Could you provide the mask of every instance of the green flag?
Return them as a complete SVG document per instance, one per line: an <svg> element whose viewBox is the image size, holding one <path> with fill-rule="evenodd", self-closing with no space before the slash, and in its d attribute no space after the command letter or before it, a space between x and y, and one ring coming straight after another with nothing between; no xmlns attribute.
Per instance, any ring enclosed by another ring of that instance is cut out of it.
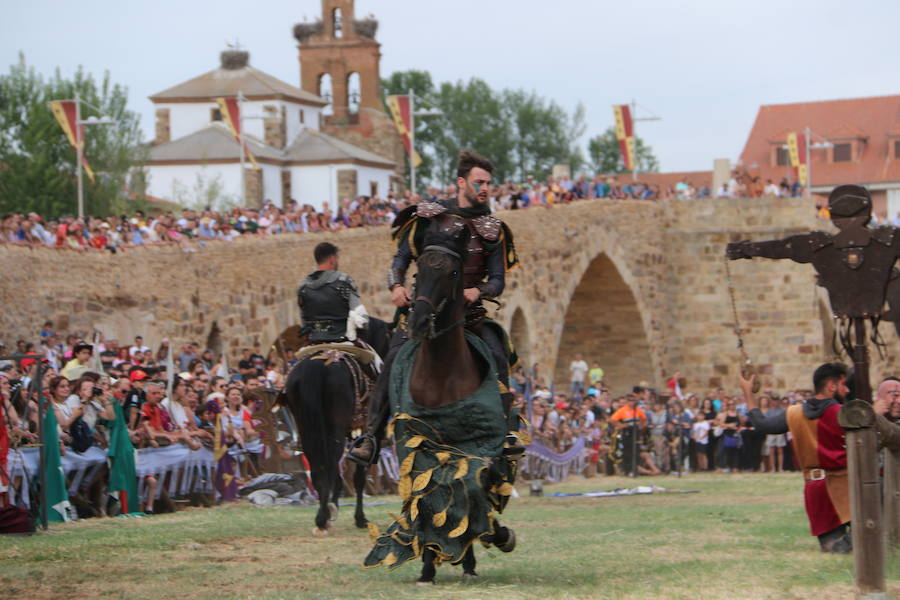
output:
<svg viewBox="0 0 900 600"><path fill-rule="evenodd" d="M135 464L135 451L132 444L121 407L118 402L114 402L115 418L111 425L109 441L108 456L110 463L110 471L108 489L110 495L120 491L120 500L127 501L127 506L123 503L121 508L123 514L139 512L139 501L137 487L137 478ZM125 492L125 498L121 497L121 492Z"/></svg>
<svg viewBox="0 0 900 600"><path fill-rule="evenodd" d="M53 522L67 522L71 520L68 512L71 506L69 502L66 482L61 459L59 443L58 423L51 403L47 409L44 418L43 430L46 458L45 467L46 493L48 521Z"/></svg>

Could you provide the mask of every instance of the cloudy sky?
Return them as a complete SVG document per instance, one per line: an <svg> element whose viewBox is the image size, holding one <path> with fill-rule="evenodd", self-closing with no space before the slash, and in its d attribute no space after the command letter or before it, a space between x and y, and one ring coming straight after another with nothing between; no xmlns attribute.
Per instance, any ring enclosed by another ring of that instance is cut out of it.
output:
<svg viewBox="0 0 900 600"><path fill-rule="evenodd" d="M357 17L372 13L381 21L377 39L382 43L382 75L411 68L429 70L436 82L481 77L494 87L530 88L572 110L580 101L587 107L588 131L584 140L612 125L612 104L634 101L663 120L637 124L638 132L654 149L664 171L709 170L715 157L737 158L760 105L900 93L900 50L896 37L900 2L814 0L736 2L717 0L676 1L536 0L356 0ZM49 73L58 66L68 76L80 65L97 75L108 69L114 81L128 86L131 109L141 112L147 138L152 137L152 108L147 96L214 68L227 40L237 40L251 52L252 65L294 85L299 85L298 50L290 32L294 23L320 15L320 0L270 0L256 3L200 0L83 0L76 2L57 0L1 1L3 18L0 24L0 68L5 73L21 51L39 72Z"/></svg>

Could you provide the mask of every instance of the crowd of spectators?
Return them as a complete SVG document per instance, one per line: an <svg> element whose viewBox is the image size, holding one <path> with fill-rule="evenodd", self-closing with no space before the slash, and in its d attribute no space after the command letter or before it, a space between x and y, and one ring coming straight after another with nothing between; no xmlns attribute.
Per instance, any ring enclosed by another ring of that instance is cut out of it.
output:
<svg viewBox="0 0 900 600"><path fill-rule="evenodd" d="M242 236L261 236L296 233L311 233L369 226L390 225L400 210L423 200L445 200L455 198L457 189L451 185L444 188L429 187L422 195L405 192L401 194L389 193L386 198L364 196L342 199L336 211L327 206L318 208L292 200L281 208L266 200L261 207L237 207L226 211L185 209L178 213L157 208L101 218L65 216L52 218L34 213L16 213L0 215L0 244L20 244L78 250L102 250L114 252L152 244L179 244L187 250L195 244L218 240L229 241ZM566 176L539 181L531 177L520 183L503 183L492 187L490 199L492 210L497 211L544 207L595 198L619 200L687 199L711 197L711 191L707 185L696 187L686 179L664 186L633 180L630 175L616 177L604 176L570 178ZM719 196L732 196L741 193L738 184L732 181Z"/></svg>
<svg viewBox="0 0 900 600"><path fill-rule="evenodd" d="M565 453L582 437L587 443L589 455L589 473L659 475L663 474L713 471L721 473L756 472L777 472L796 469L789 434L765 435L754 430L741 390L730 392L720 387L700 394L682 392L683 380L678 373L668 380L666 390L656 390L644 383L633 386L629 393L614 395L604 381L604 371L597 362L590 365L577 356L569 368L573 376L571 388L561 393L548 386L537 364L531 370L519 369L510 380L521 409L527 414L531 438L557 453ZM764 416L770 417L813 396L812 390L795 390L782 393L765 389L757 398ZM629 429L636 432L633 450L622 446L632 444L618 433ZM900 423L900 401L894 399L890 417Z"/></svg>
<svg viewBox="0 0 900 600"><path fill-rule="evenodd" d="M57 335L51 322L46 322L35 343L19 340L11 349L0 343L0 354L39 354L44 373L39 389L57 420L61 453L82 452L93 446L105 449L118 403L132 444L138 449L180 444L193 449L214 446L216 434L229 447L241 450L245 477L258 472L256 453L244 450L259 444L259 400L255 388L281 389L285 373L294 363L293 353L286 353L285 360L266 355L259 345L243 349L241 358L231 369L216 353L191 342L172 349L165 338L153 349L138 335L131 344L120 345L116 340L86 340L76 335ZM587 474L651 475L709 471L726 473L795 470L789 435L764 435L754 431L742 395L720 388L696 395L683 392L684 381L677 372L662 391L641 383L624 394L612 394L601 365L576 355L570 366L571 386L563 392L556 392L537 364L514 372L510 383L534 441L561 455L580 442L586 448ZM0 360L0 407L11 446L37 443L39 412L33 383L38 359ZM102 475L83 485L70 499L83 517L107 514L105 480ZM766 389L759 396L762 412L769 417L813 395L808 389L781 393ZM149 513L160 510L154 504L155 488L162 483L150 476L142 510ZM900 422L900 401L893 402L891 417ZM626 431L635 436L623 445Z"/></svg>
<svg viewBox="0 0 900 600"><path fill-rule="evenodd" d="M258 395L251 391L257 388L281 388L283 372L269 357L263 356L260 345L244 349L236 368L228 368L211 349L201 349L197 343L189 343L172 350L165 338L155 350L148 347L139 335L131 345L120 345L116 340L88 341L77 335L57 336L50 321L42 328L38 344L19 339L12 349L0 343L0 355L16 354L41 355L43 373L40 389L47 406L53 409L57 421L61 455L71 452L83 453L93 446L107 449L115 417L114 403L119 405L131 442L136 449L182 444L192 450L214 446L217 425L224 445L239 450L237 460L249 463L239 470L245 477L258 472L259 436L257 411L262 408ZM12 447L37 443L39 413L35 381L38 359L0 360L0 411ZM103 473L86 484L70 498L82 517L106 514L105 478ZM153 514L157 480L150 476L142 510Z"/></svg>

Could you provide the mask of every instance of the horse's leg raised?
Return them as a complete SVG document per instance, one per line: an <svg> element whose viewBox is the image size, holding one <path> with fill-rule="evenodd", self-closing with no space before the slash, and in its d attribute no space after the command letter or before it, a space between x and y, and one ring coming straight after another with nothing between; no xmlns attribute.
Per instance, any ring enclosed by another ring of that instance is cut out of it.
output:
<svg viewBox="0 0 900 600"><path fill-rule="evenodd" d="M475 570L476 562L473 545L470 545L464 554L462 562L463 572L463 580L471 580L478 577L478 575Z"/></svg>
<svg viewBox="0 0 900 600"><path fill-rule="evenodd" d="M436 556L435 552L429 548L425 548L422 555L423 567L419 579L417 580L417 584L433 584L435 579L436 571L434 563Z"/></svg>
<svg viewBox="0 0 900 600"><path fill-rule="evenodd" d="M358 528L367 528L367 520L364 513L363 504L363 495L366 482L367 466L356 464L354 475L354 486L356 494L355 523Z"/></svg>
<svg viewBox="0 0 900 600"><path fill-rule="evenodd" d="M516 545L516 539L514 531L511 529L500 525L496 518L493 523L495 533L487 538L483 538L487 542L492 544L503 552L509 552L513 551Z"/></svg>

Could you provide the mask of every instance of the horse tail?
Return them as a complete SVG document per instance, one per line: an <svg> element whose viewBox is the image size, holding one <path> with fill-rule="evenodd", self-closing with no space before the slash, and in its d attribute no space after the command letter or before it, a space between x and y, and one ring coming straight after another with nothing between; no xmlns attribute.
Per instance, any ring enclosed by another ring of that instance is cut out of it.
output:
<svg viewBox="0 0 900 600"><path fill-rule="evenodd" d="M299 395L298 411L301 422L302 440L304 447L304 452L308 455L313 472L327 472L329 458L332 454L330 450L330 429L327 425L325 412L323 407L326 400L324 391L327 368L324 361L307 359L300 374L299 381L302 391Z"/></svg>

